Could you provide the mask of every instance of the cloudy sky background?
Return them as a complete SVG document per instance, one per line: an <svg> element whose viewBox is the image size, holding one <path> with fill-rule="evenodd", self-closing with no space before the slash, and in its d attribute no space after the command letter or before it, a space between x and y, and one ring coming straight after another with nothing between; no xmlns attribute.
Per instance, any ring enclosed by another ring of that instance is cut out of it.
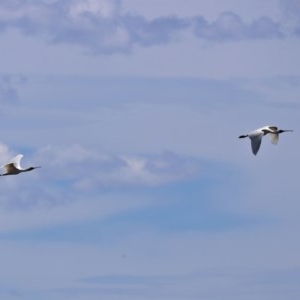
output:
<svg viewBox="0 0 300 300"><path fill-rule="evenodd" d="M41 165L41 169L25 174L1 178L0 217L0 296L4 299L78 299L137 300L144 299L267 300L296 299L300 293L299 193L298 172L299 153L300 71L300 5L298 0L226 0L222 1L194 0L3 0L0 4L1 73L0 78L0 163L4 164L18 153L23 153L22 166ZM249 140L238 140L238 136L259 127L273 124L285 129L295 129L293 134L283 134L275 148L266 137L257 156L252 155Z"/></svg>

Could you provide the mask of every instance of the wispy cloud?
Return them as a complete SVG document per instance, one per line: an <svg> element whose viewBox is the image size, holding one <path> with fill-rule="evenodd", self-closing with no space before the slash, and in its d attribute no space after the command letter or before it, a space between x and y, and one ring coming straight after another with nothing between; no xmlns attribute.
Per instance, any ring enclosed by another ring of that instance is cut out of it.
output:
<svg viewBox="0 0 300 300"><path fill-rule="evenodd" d="M300 2L296 0L281 0L280 3L281 8L283 13L283 16L285 24L291 32L297 36L300 36Z"/></svg>
<svg viewBox="0 0 300 300"><path fill-rule="evenodd" d="M181 180L185 180L193 176L198 175L203 165L201 160L195 158L182 156L169 152L155 155L141 154L123 155L125 154L115 155L99 154L94 150L86 149L80 145L73 145L60 147L48 146L38 151L38 156L40 161L51 162L47 176L54 176L58 179L60 178L69 179L72 183L74 187L81 189L87 189L106 186L156 186L170 182Z"/></svg>
<svg viewBox="0 0 300 300"><path fill-rule="evenodd" d="M174 17L168 17L160 18L150 21L146 21L144 17L136 15L124 14L121 13L121 1L117 0L94 0L58 1L51 4L47 4L41 1L17 1L11 2L5 1L0 4L0 18L2 30L12 27L17 28L26 35L35 35L43 37L53 44L59 43L74 44L85 47L95 53L104 53L125 52L129 51L133 44L139 44L145 46L154 45L168 42L174 33L187 26L184 20Z"/></svg>
<svg viewBox="0 0 300 300"><path fill-rule="evenodd" d="M136 275L103 275L84 278L80 281L85 284L81 288L73 289L62 289L60 292L79 294L117 295L120 294L131 296L142 295L157 297L169 297L183 299L184 297L195 299L201 295L208 299L219 299L221 294L224 299L230 299L235 296L243 298L250 293L256 295L271 295L277 293L284 296L288 293L293 294L291 289L295 289L299 275L299 268L278 268L272 269L264 267L260 268L211 268L199 270L195 272L183 274L183 273L160 275L146 275L142 274ZM217 290L215 284L219 287Z"/></svg>
<svg viewBox="0 0 300 300"><path fill-rule="evenodd" d="M227 12L221 14L218 19L210 23L207 22L204 18L200 17L195 18L195 32L196 36L202 39L222 42L229 41L237 41L247 39L261 39L280 38L284 36L280 29L280 24L275 22L271 19L267 17L262 17L256 20L249 24L245 23L238 15L232 12Z"/></svg>
<svg viewBox="0 0 300 300"><path fill-rule="evenodd" d="M248 23L242 20L240 16L233 12L224 12L215 20L210 22L201 16L185 18L172 15L158 17L148 21L144 16L122 11L122 0L86 0L45 2L36 0L23 0L8 1L1 1L0 8L0 27L2 31L8 28L16 28L26 35L38 36L53 44L72 44L80 46L95 54L110 54L118 52L130 52L135 45L146 47L166 44L180 37L182 32L192 32L199 39L218 42L235 41L250 39L258 39L283 38L284 34L280 27L283 25L267 16L263 16ZM287 2L285 8L290 11L295 4Z"/></svg>
<svg viewBox="0 0 300 300"><path fill-rule="evenodd" d="M99 154L95 149L89 149L77 144L68 146L49 146L42 148L32 155L26 155L21 162L24 167L31 165L41 165L42 169L35 170L27 174L22 174L15 176L6 176L1 178L3 196L0 201L0 212L3 231L18 228L21 223L27 228L89 218L103 217L140 206L148 205L148 198L140 199L140 197L120 196L118 191L123 188L152 187L158 187L168 183L184 181L199 175L205 169L202 161L193 157L183 156L168 152L160 154L151 154L113 155ZM1 144L1 160L5 163L4 157L11 159L13 155L5 144ZM109 196L104 192L108 189L116 191Z"/></svg>

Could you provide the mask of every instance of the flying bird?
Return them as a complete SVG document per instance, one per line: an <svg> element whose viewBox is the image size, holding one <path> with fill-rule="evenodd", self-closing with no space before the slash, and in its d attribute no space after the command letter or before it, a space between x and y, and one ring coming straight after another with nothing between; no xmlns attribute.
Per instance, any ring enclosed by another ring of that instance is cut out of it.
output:
<svg viewBox="0 0 300 300"><path fill-rule="evenodd" d="M22 154L18 154L17 156L13 158L11 162L4 165L1 168L5 169L5 173L1 174L0 175L0 176L11 175L16 175L20 173L25 172L31 171L37 168L41 168L40 166L36 167L30 167L26 169L24 169L20 166L20 162L23 156Z"/></svg>
<svg viewBox="0 0 300 300"><path fill-rule="evenodd" d="M278 127L274 126L265 126L261 128L260 128L248 133L249 134L239 136L239 138L244 138L249 137L251 141L251 145L253 154L256 155L258 152L260 148L261 143L263 136L268 135L271 139L272 144L277 144L279 138L279 134L283 132L291 132L294 130L286 130L278 129Z"/></svg>

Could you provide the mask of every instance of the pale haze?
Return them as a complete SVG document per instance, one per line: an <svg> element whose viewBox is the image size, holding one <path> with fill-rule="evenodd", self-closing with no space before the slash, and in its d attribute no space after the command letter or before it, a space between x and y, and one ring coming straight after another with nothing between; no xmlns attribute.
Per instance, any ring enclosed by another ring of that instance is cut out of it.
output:
<svg viewBox="0 0 300 300"><path fill-rule="evenodd" d="M296 0L213 0L1 0L0 7L1 72L0 77L0 165L22 152L22 167L39 166L43 168L13 176L1 176L0 219L0 299L42 300L144 300L148 299L165 300L271 300L298 299L300 294L299 186L300 40L300 2ZM266 125L295 130L281 135L277 146L272 145L268 137L264 137L257 157L252 154L249 138L240 140L238 136Z"/></svg>

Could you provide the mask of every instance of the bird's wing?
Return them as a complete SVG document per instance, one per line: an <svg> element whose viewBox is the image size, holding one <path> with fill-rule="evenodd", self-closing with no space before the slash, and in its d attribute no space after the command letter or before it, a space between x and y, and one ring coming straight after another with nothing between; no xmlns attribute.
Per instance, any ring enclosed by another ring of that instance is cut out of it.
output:
<svg viewBox="0 0 300 300"><path fill-rule="evenodd" d="M279 134L269 133L268 135L271 140L271 143L275 145L278 143L279 138Z"/></svg>
<svg viewBox="0 0 300 300"><path fill-rule="evenodd" d="M11 163L6 164L3 168L5 169L6 173L12 174L16 174L20 172L19 171L16 167L14 163L13 162Z"/></svg>
<svg viewBox="0 0 300 300"><path fill-rule="evenodd" d="M261 143L263 135L263 133L259 134L258 134L250 136L251 142L252 151L255 156L258 153Z"/></svg>
<svg viewBox="0 0 300 300"><path fill-rule="evenodd" d="M278 131L278 127L274 126L266 126L272 131Z"/></svg>
<svg viewBox="0 0 300 300"><path fill-rule="evenodd" d="M277 131L278 129L278 127L276 126L268 126L268 128L272 131Z"/></svg>
<svg viewBox="0 0 300 300"><path fill-rule="evenodd" d="M22 154L19 154L13 158L12 161L12 162L17 169L22 170L21 165L20 167L20 162L23 156Z"/></svg>

